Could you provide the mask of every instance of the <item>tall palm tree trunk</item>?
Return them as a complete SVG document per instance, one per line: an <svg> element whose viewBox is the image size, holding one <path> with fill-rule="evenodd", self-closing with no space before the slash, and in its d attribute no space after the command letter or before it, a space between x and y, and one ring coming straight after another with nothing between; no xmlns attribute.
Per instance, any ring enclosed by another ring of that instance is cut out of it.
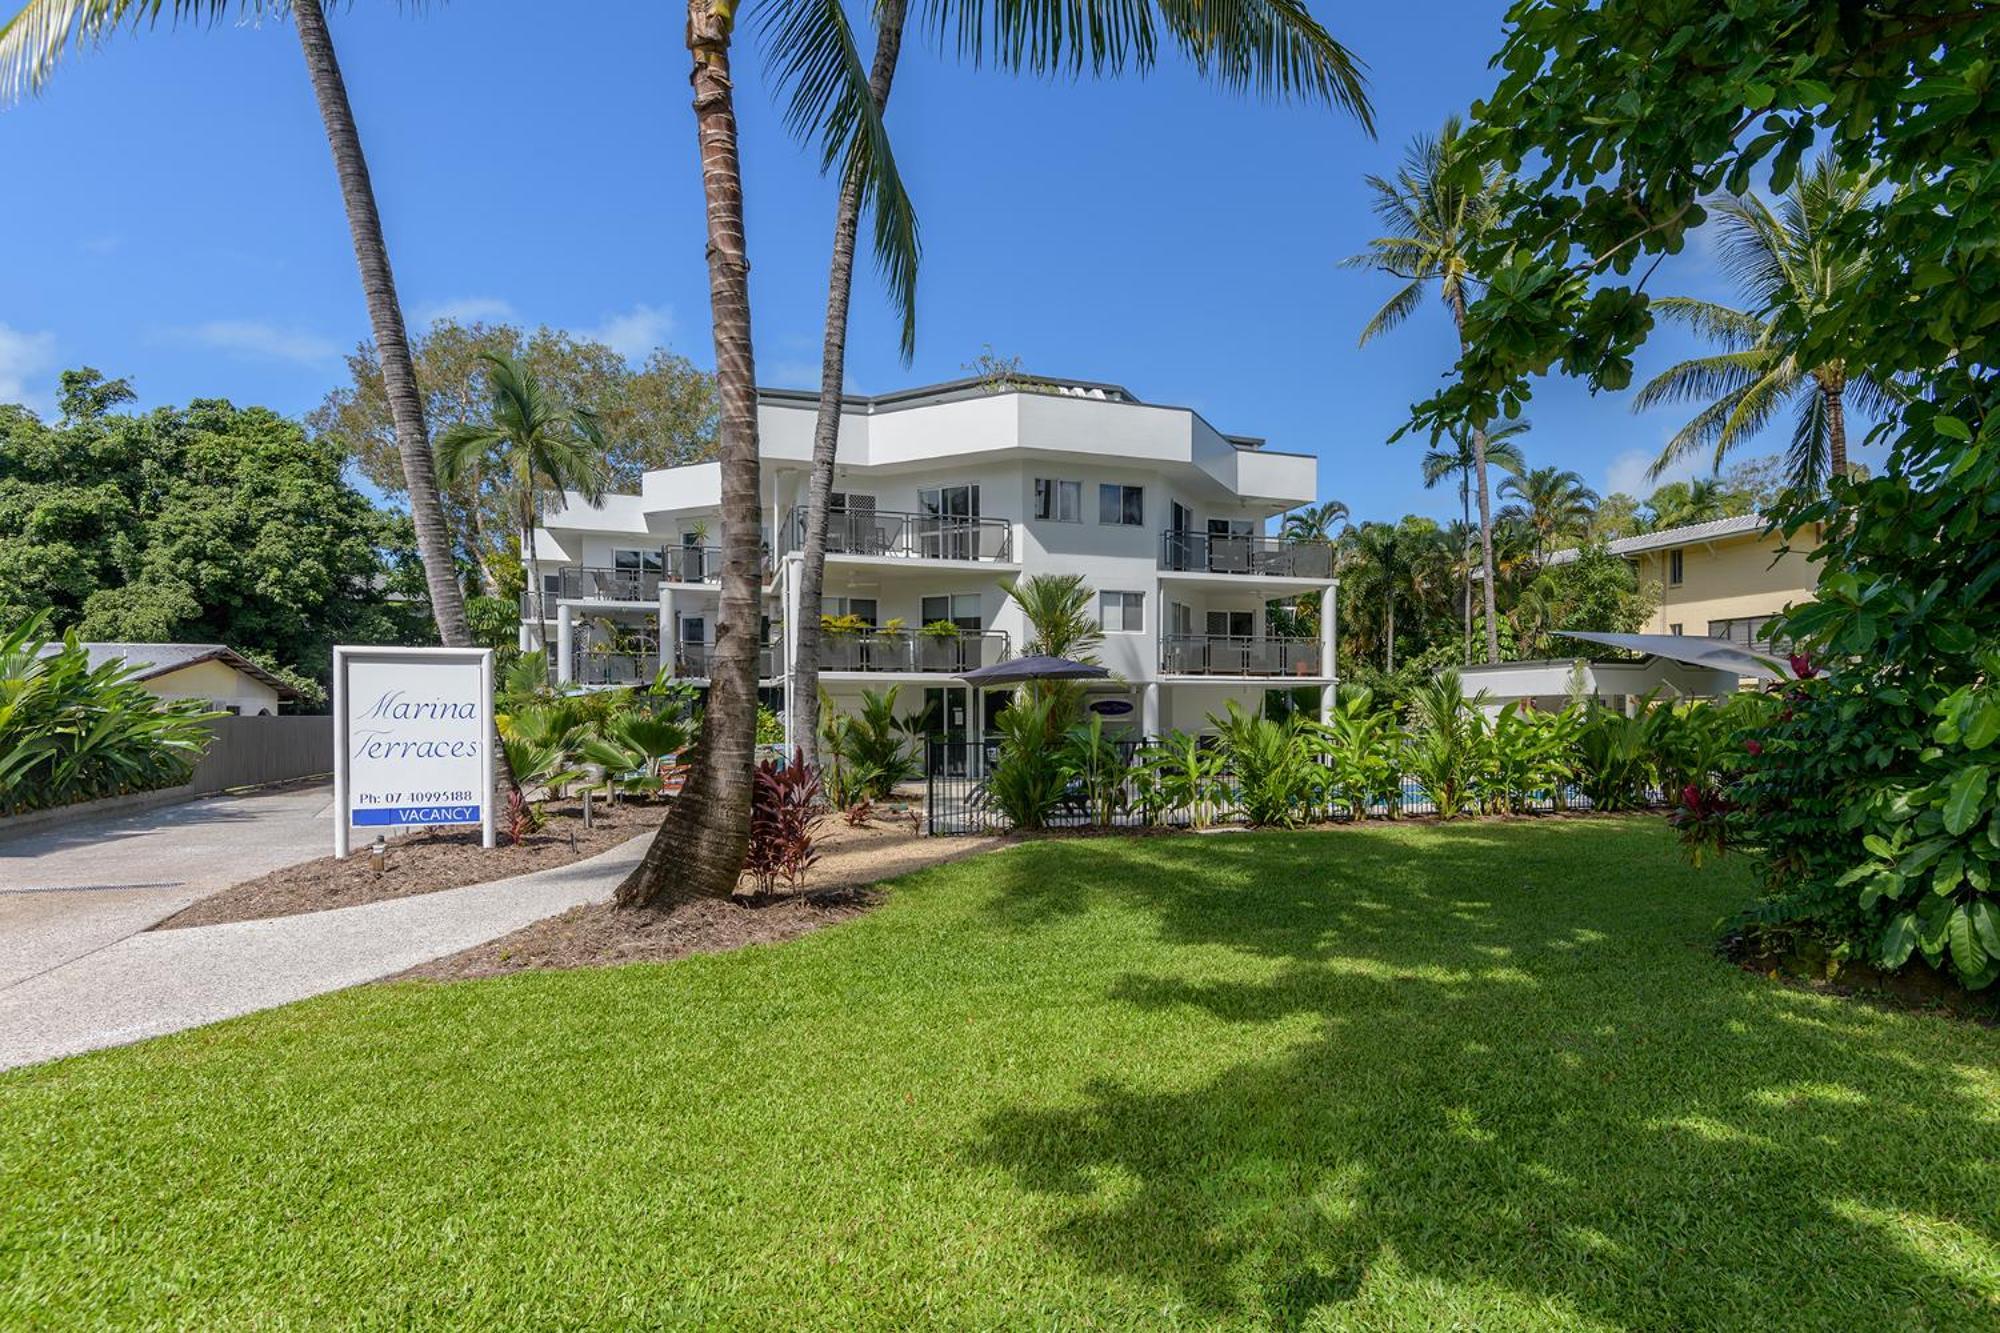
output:
<svg viewBox="0 0 2000 1333"><path fill-rule="evenodd" d="M742 187L730 66L733 8L724 0L689 0L686 42L694 60L691 74L707 219L707 254L720 409L721 532L723 566L710 684L691 777L639 864L617 890L617 903L626 908L700 896L727 897L736 887L747 845L754 766L759 617L759 454Z"/></svg>
<svg viewBox="0 0 2000 1333"><path fill-rule="evenodd" d="M418 386L371 179L320 0L293 0L292 15L335 166L395 430L397 445L434 621L443 646L474 647L449 530L444 514ZM520 791L496 729L490 736L496 790L513 799Z"/></svg>
<svg viewBox="0 0 2000 1333"><path fill-rule="evenodd" d="M1394 593L1392 588L1386 599L1386 669L1389 674L1393 674L1395 667L1395 624Z"/></svg>
<svg viewBox="0 0 2000 1333"><path fill-rule="evenodd" d="M533 623L531 646L536 649L547 650L546 625L547 610L534 541L537 511L532 473L523 488L520 543Z"/></svg>
<svg viewBox="0 0 2000 1333"><path fill-rule="evenodd" d="M792 738L809 764L818 764L820 651L826 543L840 423L850 299L862 193L860 179L850 174L841 181L829 275L820 396L818 405L800 574L799 623L794 629L795 657L790 669L794 677ZM878 113L886 106L899 56L906 13L905 0L884 0L877 12L878 38L868 85Z"/></svg>
<svg viewBox="0 0 2000 1333"><path fill-rule="evenodd" d="M1828 480L1847 476L1847 457L1843 399L1844 383L1836 378L1825 384L1821 390L1824 397L1829 446L1829 467Z"/></svg>
<svg viewBox="0 0 2000 1333"><path fill-rule="evenodd" d="M291 10L336 169L394 425L398 449L435 622L443 645L468 648L472 643L450 537L437 487L422 405L368 168L320 0L294 0Z"/></svg>
<svg viewBox="0 0 2000 1333"><path fill-rule="evenodd" d="M1499 660L1496 596L1494 584L1492 521L1486 454L1487 441L1483 421L1471 431L1474 456L1482 554L1483 604L1488 664L1497 664ZM1465 305L1462 291L1454 291L1451 306L1463 356L1468 347L1464 336Z"/></svg>
<svg viewBox="0 0 2000 1333"><path fill-rule="evenodd" d="M1462 606L1463 618L1463 658L1466 665L1470 666L1472 658L1472 567L1469 546L1460 552L1463 571ZM1470 477L1466 476L1461 486L1462 514L1462 531L1470 526Z"/></svg>

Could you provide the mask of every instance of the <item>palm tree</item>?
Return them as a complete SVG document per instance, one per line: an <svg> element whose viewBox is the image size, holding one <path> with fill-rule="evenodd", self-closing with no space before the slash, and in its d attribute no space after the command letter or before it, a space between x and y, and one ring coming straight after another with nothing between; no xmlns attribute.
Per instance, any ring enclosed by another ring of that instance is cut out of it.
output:
<svg viewBox="0 0 2000 1333"><path fill-rule="evenodd" d="M1365 522L1346 534L1342 562L1342 586L1357 606L1373 602L1381 608L1383 618L1386 671L1395 671L1396 604L1408 591L1413 561L1417 558L1417 541L1400 524Z"/></svg>
<svg viewBox="0 0 2000 1333"><path fill-rule="evenodd" d="M1647 501L1652 511L1652 527L1663 529L1690 525L1724 517L1727 495L1721 483L1713 477L1704 477L1685 482L1675 482L1659 487Z"/></svg>
<svg viewBox="0 0 2000 1333"><path fill-rule="evenodd" d="M1412 143L1394 180L1368 176L1374 210L1388 232L1370 241L1367 251L1343 261L1343 266L1385 272L1406 284L1378 310L1361 332L1360 345L1402 323L1420 305L1425 287L1434 281L1457 329L1461 355L1467 350L1464 330L1468 284L1475 282L1469 256L1479 237L1497 223L1506 177L1498 169L1471 159L1463 142L1461 121L1448 116L1437 136L1419 135ZM1486 458L1486 422L1469 422L1481 538L1488 661L1499 661L1492 559L1492 517Z"/></svg>
<svg viewBox="0 0 2000 1333"><path fill-rule="evenodd" d="M1890 409L1895 394L1890 384L1838 357L1803 366L1796 355L1816 315L1865 274L1868 259L1835 240L1849 218L1866 210L1873 183L1867 176L1842 169L1829 153L1800 176L1775 211L1759 196L1726 195L1714 202L1723 266L1743 291L1743 310L1684 296L1655 300L1652 308L1725 349L1678 363L1649 382L1634 399L1635 412L1673 401L1703 404L1697 414L1669 440L1649 473L1656 478L1679 459L1708 452L1718 473L1726 454L1759 432L1789 402L1796 412L1786 464L1790 485L1801 497L1821 493L1829 477L1847 474L1846 407L1850 401L1866 416L1879 419Z"/></svg>
<svg viewBox="0 0 2000 1333"><path fill-rule="evenodd" d="M1004 44L994 54L999 63L1043 74L1088 67L1097 74L1150 69L1159 45L1154 28L1163 27L1200 69L1226 88L1296 96L1349 110L1372 134L1372 114L1357 63L1303 9L1278 0L1252 0L1194 27L1148 2L1128 6L1092 0L1081 11L1045 1L1009 12L1005 27L996 21L992 35ZM914 353L917 234L908 198L850 165L842 174L829 274L820 389L799 574L799 622L795 629L791 708L799 715L789 730L801 740L808 762L816 758L819 671L826 543L845 378L845 351L855 252L862 212L873 206L876 256L901 317L901 351L906 364ZM899 60L907 11L907 0L879 0L875 10L877 45L866 84L876 117L886 106ZM789 117L796 133L823 132L823 162L836 161L840 123L795 96ZM984 9L968 4L957 9L961 52L981 59ZM785 62L798 64L814 42L780 40Z"/></svg>
<svg viewBox="0 0 2000 1333"><path fill-rule="evenodd" d="M1587 527L1597 499L1596 493L1586 486L1578 473L1549 466L1535 469L1506 479L1499 488L1500 495L1520 500L1524 520L1534 533L1538 563L1546 560L1551 542L1561 537L1583 532Z"/></svg>
<svg viewBox="0 0 2000 1333"><path fill-rule="evenodd" d="M505 477L506 506L516 519L533 623L533 648L545 648L543 591L535 545L543 491L575 491L592 504L602 500L608 482L607 447L593 411L557 403L518 361L492 353L481 353L492 408L489 420L459 422L443 433L435 443L438 476L449 487L476 470L488 478Z"/></svg>
<svg viewBox="0 0 2000 1333"><path fill-rule="evenodd" d="M472 646L452 543L437 487L422 406L372 183L320 0L213 0L170 0L174 19L217 20L232 7L249 14L291 12L334 162L393 419L419 553L424 566L432 611L443 645ZM44 86L65 46L95 45L128 18L135 27L155 19L168 0L28 0L0 30L0 106Z"/></svg>
<svg viewBox="0 0 2000 1333"><path fill-rule="evenodd" d="M1282 516L1280 536L1288 541L1325 544L1331 544L1338 534L1337 530L1348 519L1350 512L1348 505L1335 498L1316 504L1308 504Z"/></svg>
<svg viewBox="0 0 2000 1333"><path fill-rule="evenodd" d="M1030 630L1022 649L1025 654L1058 657L1094 665L1104 635L1093 604L1093 592L1081 574L1057 575L1042 574L1000 585L1019 608ZM1020 687L1024 695L1032 694L1046 702L1051 739L1059 735L1078 719L1084 691L1077 681L1041 681Z"/></svg>
<svg viewBox="0 0 2000 1333"><path fill-rule="evenodd" d="M1430 449L1425 453L1422 466L1424 485L1429 490L1448 478L1457 477L1461 501L1461 532L1468 543L1459 562L1463 571L1463 591L1464 661L1470 666L1472 647L1472 571L1475 566L1470 557L1470 544L1481 542L1480 529L1470 522L1471 496L1480 461L1469 431L1461 429L1452 432L1453 450ZM1485 464L1517 478L1525 466L1522 452L1512 439L1532 428L1526 419L1508 423L1486 436ZM1481 563L1482 576L1491 572Z"/></svg>

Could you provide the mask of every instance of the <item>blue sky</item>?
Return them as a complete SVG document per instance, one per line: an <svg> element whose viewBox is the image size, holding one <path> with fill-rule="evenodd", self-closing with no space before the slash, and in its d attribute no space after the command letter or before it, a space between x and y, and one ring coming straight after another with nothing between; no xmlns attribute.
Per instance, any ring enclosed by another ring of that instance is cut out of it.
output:
<svg viewBox="0 0 2000 1333"><path fill-rule="evenodd" d="M1421 488L1415 443L1385 440L1451 364L1451 331L1440 306L1362 351L1355 336L1392 284L1335 266L1373 235L1362 175L1392 169L1407 141L1487 90L1502 5L1409 0L1394 6L1319 7L1330 30L1368 63L1380 137L1335 114L1219 93L1170 58L1147 80L1048 83L963 68L924 39L906 47L889 123L924 231L919 348L913 366L899 364L895 325L870 272L859 282L848 365L852 387L871 392L953 377L988 344L1037 372L1118 381L1146 399L1194 406L1220 428L1321 457L1320 489L1367 517L1456 512L1454 496ZM215 395L302 413L342 379L340 358L368 329L329 159L290 25L271 22L123 34L65 63L43 97L0 113L0 176L11 184L0 287L0 398L48 408L57 368L85 363L134 379L146 405ZM363 0L332 18L407 309L416 321L445 311L587 330L636 355L656 341L710 365L701 205L680 15L675 4L601 0L563 24L543 0L487 0L421 7ZM833 191L781 126L752 31L739 49L738 76L760 381L803 387L816 382ZM1630 413L1628 399L1553 379L1537 387L1528 459L1574 467L1599 489L1632 488L1678 418ZM1727 297L1700 245L1661 266L1651 290ZM1682 338L1657 334L1640 363L1642 376L1692 349Z"/></svg>

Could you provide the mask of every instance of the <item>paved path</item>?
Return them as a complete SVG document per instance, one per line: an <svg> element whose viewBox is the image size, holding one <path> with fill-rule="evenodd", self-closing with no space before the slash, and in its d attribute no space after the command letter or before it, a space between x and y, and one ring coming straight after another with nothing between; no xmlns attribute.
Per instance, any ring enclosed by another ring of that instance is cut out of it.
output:
<svg viewBox="0 0 2000 1333"><path fill-rule="evenodd" d="M329 784L235 797L220 796L134 814L92 820L0 842L0 990L144 930L210 892L287 865L326 854L331 849L333 800Z"/></svg>
<svg viewBox="0 0 2000 1333"><path fill-rule="evenodd" d="M647 845L640 836L589 859L505 880L383 902L273 919L136 934L10 985L0 986L0 1069L147 1038L291 1002L401 972L422 962L473 946L583 903L607 899Z"/></svg>

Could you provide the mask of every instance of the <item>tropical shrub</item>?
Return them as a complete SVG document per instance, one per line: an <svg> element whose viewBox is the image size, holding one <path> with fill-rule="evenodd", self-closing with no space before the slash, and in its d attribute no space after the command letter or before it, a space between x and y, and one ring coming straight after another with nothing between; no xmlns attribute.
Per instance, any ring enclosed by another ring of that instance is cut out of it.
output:
<svg viewBox="0 0 2000 1333"><path fill-rule="evenodd" d="M863 690L859 711L843 715L833 707L831 699L821 692L821 750L828 795L834 805L844 807L862 799L886 799L897 785L921 775L923 768L915 750L917 724L896 715L899 687L891 686L883 692Z"/></svg>
<svg viewBox="0 0 2000 1333"><path fill-rule="evenodd" d="M1000 739L992 773L986 782L989 801L1018 829L1031 831L1045 828L1066 797L1070 783L1049 734L1051 716L1062 704L1058 699L1023 690L995 720Z"/></svg>
<svg viewBox="0 0 2000 1333"><path fill-rule="evenodd" d="M795 751L789 764L770 757L760 762L755 772L750 827L744 869L755 882L759 894L770 895L781 879L794 892L802 887L810 867L817 860L816 829L825 816L819 773L804 761L803 751Z"/></svg>
<svg viewBox="0 0 2000 1333"><path fill-rule="evenodd" d="M1323 789L1324 769L1313 760L1296 721L1281 722L1247 713L1230 699L1225 716L1209 715L1232 783L1236 804L1247 822L1254 826L1293 827L1307 817Z"/></svg>
<svg viewBox="0 0 2000 1333"><path fill-rule="evenodd" d="M1596 811L1632 810L1646 803L1655 770L1653 743L1662 728L1650 701L1631 716L1592 701L1585 705L1575 740L1579 769L1576 783Z"/></svg>
<svg viewBox="0 0 2000 1333"><path fill-rule="evenodd" d="M1409 773L1435 804L1439 818L1451 819L1463 810L1480 767L1480 724L1475 713L1478 700L1464 700L1458 670L1449 668L1413 691L1409 707L1410 739L1404 758Z"/></svg>
<svg viewBox="0 0 2000 1333"><path fill-rule="evenodd" d="M1131 792L1127 783L1133 769L1124 746L1105 735L1102 716L1091 712L1084 721L1069 727L1057 759L1059 770L1085 804L1091 823L1105 828L1130 805Z"/></svg>
<svg viewBox="0 0 2000 1333"><path fill-rule="evenodd" d="M87 654L72 632L52 652L42 627L46 617L38 614L0 638L0 815L185 783L210 741L207 719L219 716L193 701L162 701L133 678L133 669L115 661L91 668Z"/></svg>
<svg viewBox="0 0 2000 1333"><path fill-rule="evenodd" d="M656 769L656 761L679 752L689 744L690 731L684 720L635 710L617 712L580 738L576 750L581 759L604 767L608 785L615 790L628 792L657 791L661 785Z"/></svg>
<svg viewBox="0 0 2000 1333"><path fill-rule="evenodd" d="M1140 791L1150 817L1158 818L1184 812L1190 825L1200 827L1208 810L1221 798L1225 761L1220 751L1205 745L1198 736L1174 730L1159 739L1146 756L1141 767Z"/></svg>
<svg viewBox="0 0 2000 1333"><path fill-rule="evenodd" d="M1308 730L1328 768L1329 795L1355 819L1365 818L1378 804L1393 819L1401 803L1404 738L1393 711L1377 707L1374 692L1366 686L1341 685L1328 724L1315 724Z"/></svg>
<svg viewBox="0 0 2000 1333"><path fill-rule="evenodd" d="M1472 784L1473 793L1483 811L1504 814L1521 814L1531 801L1545 794L1558 809L1563 805L1565 785L1576 775L1575 738L1581 715L1571 708L1551 713L1510 702L1489 719L1474 713L1478 761Z"/></svg>

